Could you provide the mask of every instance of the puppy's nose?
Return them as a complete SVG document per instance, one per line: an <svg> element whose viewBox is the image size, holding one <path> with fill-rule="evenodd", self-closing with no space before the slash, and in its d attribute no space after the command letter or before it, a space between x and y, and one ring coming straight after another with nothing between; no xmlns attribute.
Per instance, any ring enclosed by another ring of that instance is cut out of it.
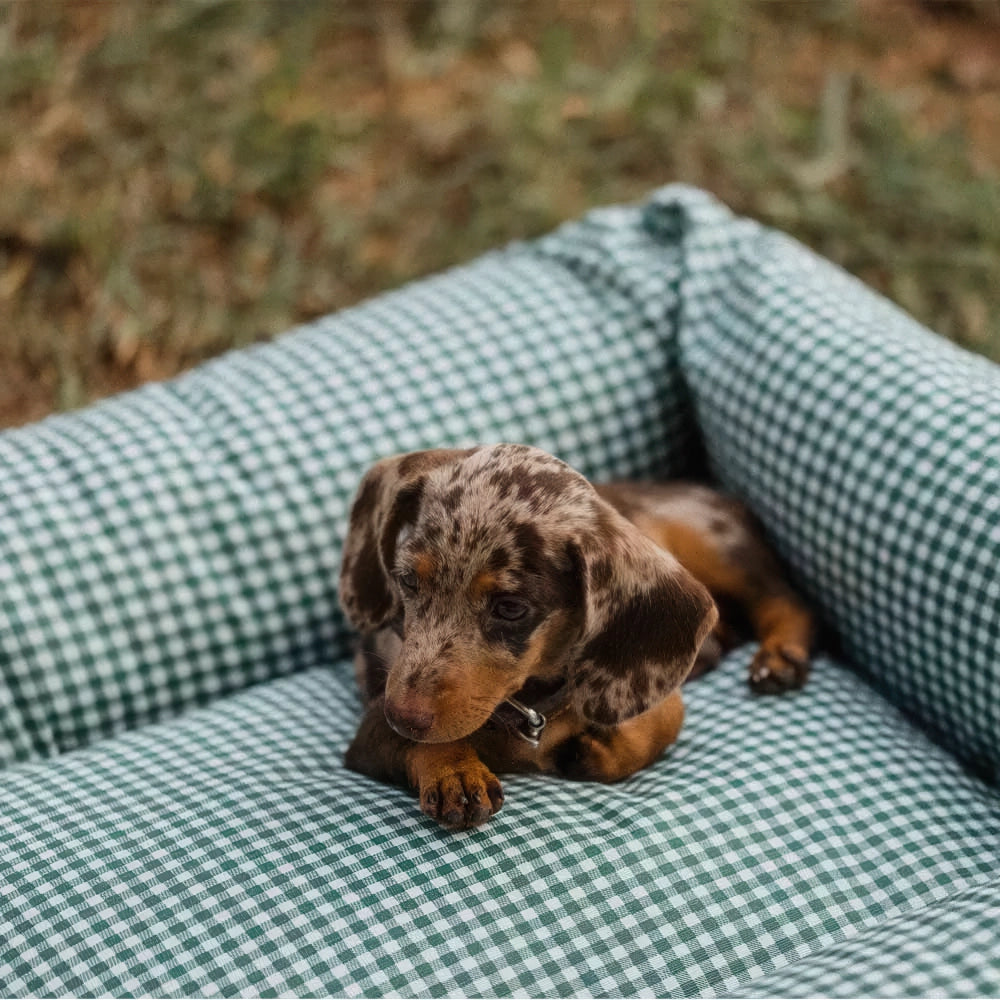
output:
<svg viewBox="0 0 1000 1000"><path fill-rule="evenodd" d="M385 705L385 715L392 728L402 736L414 740L418 740L430 730L434 721L434 713L424 706L416 704L398 704L387 701Z"/></svg>

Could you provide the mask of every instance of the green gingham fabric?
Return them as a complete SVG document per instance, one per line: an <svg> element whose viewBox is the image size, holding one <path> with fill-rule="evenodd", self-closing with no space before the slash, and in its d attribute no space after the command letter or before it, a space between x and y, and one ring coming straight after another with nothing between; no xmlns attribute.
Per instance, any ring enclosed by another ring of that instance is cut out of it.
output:
<svg viewBox="0 0 1000 1000"><path fill-rule="evenodd" d="M676 225L669 213L645 217L636 209L608 209L532 247L516 247L293 333L278 343L232 354L168 384L150 386L85 411L0 437L0 763L44 757L162 718L253 683L347 655L347 636L335 598L340 550L350 499L365 468L384 454L430 446L500 440L531 441L599 477L685 472L694 431L671 343L680 260L679 245L668 246L657 225Z"/></svg>
<svg viewBox="0 0 1000 1000"><path fill-rule="evenodd" d="M1000 992L997 917L1000 796L940 746L945 742L984 771L996 760L997 616L997 457L985 428L997 405L995 370L947 347L803 249L727 212L700 192L673 187L637 207L605 209L534 244L513 247L161 385L0 438L0 709L5 767L0 776L0 995L641 996L759 994L995 995ZM506 807L482 832L447 834L421 815L411 797L346 771L340 761L360 711L347 659L348 635L333 596L347 507L362 471L376 456L409 448L505 439L540 444L593 476L672 476L699 468L701 435L715 473L748 497L818 606L851 667L822 656L806 689L785 698L752 698L746 688L747 647L687 690L688 717L679 742L656 766L613 788L522 776L506 780Z"/></svg>
<svg viewBox="0 0 1000 1000"><path fill-rule="evenodd" d="M1000 879L992 877L928 905L917 906L831 946L819 948L802 961L755 980L731 995L738 996L911 997L963 997L996 996L999 990L996 970L997 930L1000 925Z"/></svg>
<svg viewBox="0 0 1000 1000"><path fill-rule="evenodd" d="M785 236L731 216L717 204L702 200L693 207L685 249L682 322L678 331L683 365L716 478L749 502L819 608L849 660L950 749L995 784L1000 761L1000 368L934 337L884 299Z"/></svg>
<svg viewBox="0 0 1000 1000"><path fill-rule="evenodd" d="M530 776L507 780L505 808L482 831L455 835L425 819L408 793L375 784L339 766L360 709L345 669L319 669L265 684L183 718L0 775L3 826L0 830L0 995L670 996L726 993L772 971L852 946L910 916L925 936L924 917L988 885L982 908L959 913L973 946L959 950L962 992L990 995L1000 989L1000 965L981 940L1000 888L1000 801L851 673L821 661L809 693L784 699L754 699L745 688L747 650L689 689L688 722L668 758L624 784L604 788ZM876 994L919 980L908 961L884 970Z"/></svg>

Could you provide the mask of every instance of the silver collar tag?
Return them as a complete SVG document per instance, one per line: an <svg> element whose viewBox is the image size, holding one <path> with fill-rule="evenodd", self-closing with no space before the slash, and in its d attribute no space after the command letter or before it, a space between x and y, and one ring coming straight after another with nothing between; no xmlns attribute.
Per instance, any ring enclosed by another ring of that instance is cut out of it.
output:
<svg viewBox="0 0 1000 1000"><path fill-rule="evenodd" d="M518 736L534 748L538 747L542 733L547 721L544 715L513 698L506 698L505 703L509 705L522 717L520 722L515 729Z"/></svg>

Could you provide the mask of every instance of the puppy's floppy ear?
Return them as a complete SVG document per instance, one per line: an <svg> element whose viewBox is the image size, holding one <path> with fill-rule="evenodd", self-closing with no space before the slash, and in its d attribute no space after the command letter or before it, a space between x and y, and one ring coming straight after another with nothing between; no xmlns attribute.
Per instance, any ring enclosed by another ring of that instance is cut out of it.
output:
<svg viewBox="0 0 1000 1000"><path fill-rule="evenodd" d="M706 636L717 621L717 609L708 591L668 553L640 533L631 523L609 508L600 512L597 531L569 547L571 556L584 583L584 629L569 679L576 708L592 723L612 727L655 706L684 681Z"/></svg>
<svg viewBox="0 0 1000 1000"><path fill-rule="evenodd" d="M443 464L456 461L470 454L472 450L435 449L399 455L380 460L363 477L351 511L342 559L339 592L341 604L351 622L361 631L374 631L401 614L401 601L390 575L393 567L398 539L403 528L416 522L428 473Z"/></svg>

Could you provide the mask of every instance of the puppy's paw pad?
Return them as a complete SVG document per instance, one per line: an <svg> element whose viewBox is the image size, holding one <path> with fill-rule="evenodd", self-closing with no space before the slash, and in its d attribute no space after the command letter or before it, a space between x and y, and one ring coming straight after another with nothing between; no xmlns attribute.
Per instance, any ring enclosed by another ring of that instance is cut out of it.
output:
<svg viewBox="0 0 1000 1000"><path fill-rule="evenodd" d="M492 772L478 761L471 761L451 769L439 771L422 777L419 790L420 806L422 811L448 829L461 830L481 826L500 810L503 804L503 793L501 784Z"/></svg>
<svg viewBox="0 0 1000 1000"><path fill-rule="evenodd" d="M796 647L783 646L776 648L761 648L751 662L748 681L751 689L755 694L775 694L801 688L808 678L810 667L808 653Z"/></svg>

